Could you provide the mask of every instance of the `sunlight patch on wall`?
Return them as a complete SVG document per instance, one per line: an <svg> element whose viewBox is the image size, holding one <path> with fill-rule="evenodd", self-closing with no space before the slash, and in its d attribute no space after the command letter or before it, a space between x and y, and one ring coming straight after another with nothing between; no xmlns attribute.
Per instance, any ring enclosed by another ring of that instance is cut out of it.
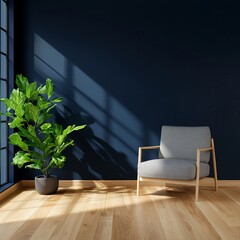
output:
<svg viewBox="0 0 240 240"><path fill-rule="evenodd" d="M66 67L67 61L65 57L58 51L54 48L50 46L47 42L36 34L34 34L34 69L40 76L44 78L44 79L49 77L50 75L53 80L57 79L63 81L65 80L66 76Z"/></svg>
<svg viewBox="0 0 240 240"><path fill-rule="evenodd" d="M113 148L117 151L124 153L130 161L132 166L136 168L136 164L138 148L144 139L149 138L148 144L159 144L159 137L152 131L141 123L141 121L98 83L85 73L77 66L72 63L62 54L37 34L34 34L34 69L37 75L38 81L43 81L48 77L52 78L54 82L58 82L56 85L56 93L64 97L63 104L67 103L68 107L75 111L83 112L92 117L93 121L89 126L96 136L107 142Z"/></svg>

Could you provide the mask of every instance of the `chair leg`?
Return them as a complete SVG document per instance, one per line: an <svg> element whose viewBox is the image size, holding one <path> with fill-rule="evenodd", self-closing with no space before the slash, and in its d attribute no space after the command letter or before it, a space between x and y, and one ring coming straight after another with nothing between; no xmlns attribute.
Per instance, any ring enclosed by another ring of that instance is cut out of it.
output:
<svg viewBox="0 0 240 240"><path fill-rule="evenodd" d="M195 202L198 202L199 194L199 181L196 182L195 193Z"/></svg>
<svg viewBox="0 0 240 240"><path fill-rule="evenodd" d="M212 150L213 164L214 176L215 190L216 191L218 191L218 187L217 176L217 170L216 159L215 148L214 144L214 140L212 138Z"/></svg>
<svg viewBox="0 0 240 240"><path fill-rule="evenodd" d="M137 196L141 195L140 194L140 177L138 175L137 180Z"/></svg>
<svg viewBox="0 0 240 240"><path fill-rule="evenodd" d="M200 170L200 151L198 148L197 152L197 156L196 169L196 180L195 195L195 199L196 203L198 201L199 193L199 186Z"/></svg>

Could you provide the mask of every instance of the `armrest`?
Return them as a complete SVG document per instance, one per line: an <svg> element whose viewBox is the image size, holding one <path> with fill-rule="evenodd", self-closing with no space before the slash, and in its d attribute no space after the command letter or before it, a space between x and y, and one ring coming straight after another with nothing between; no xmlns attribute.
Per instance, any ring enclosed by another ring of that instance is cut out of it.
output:
<svg viewBox="0 0 240 240"><path fill-rule="evenodd" d="M156 149L160 148L160 145L156 145L158 146L145 146L139 147L138 156L138 163L141 163L142 159L142 150L147 150Z"/></svg>
<svg viewBox="0 0 240 240"><path fill-rule="evenodd" d="M209 151L213 149L214 148L210 147L208 148L199 148L196 150L201 152L202 151Z"/></svg>
<svg viewBox="0 0 240 240"><path fill-rule="evenodd" d="M160 148L160 145L156 145L158 146L144 146L138 148L144 150L155 149Z"/></svg>

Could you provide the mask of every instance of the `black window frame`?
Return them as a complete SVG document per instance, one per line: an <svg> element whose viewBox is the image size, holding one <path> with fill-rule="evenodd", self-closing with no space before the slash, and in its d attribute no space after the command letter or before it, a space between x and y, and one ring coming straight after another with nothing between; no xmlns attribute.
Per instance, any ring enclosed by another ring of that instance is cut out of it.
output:
<svg viewBox="0 0 240 240"><path fill-rule="evenodd" d="M14 33L14 0L0 0L0 9L1 13L0 28L0 64L1 68L0 73L0 83L1 97L8 97L14 85L14 37L13 39ZM12 131L8 127L8 118L1 116L1 120L0 133L1 133L0 148L0 192L6 189L14 183L14 169L11 163L13 156L13 147L8 142L8 136ZM3 27L2 20L2 6L6 7L5 11L6 17L6 23ZM4 104L0 104L1 112L5 110ZM4 59L6 65L3 65L2 60ZM6 40L4 45L2 39ZM2 88L5 84L4 89ZM5 71L2 69L5 68Z"/></svg>

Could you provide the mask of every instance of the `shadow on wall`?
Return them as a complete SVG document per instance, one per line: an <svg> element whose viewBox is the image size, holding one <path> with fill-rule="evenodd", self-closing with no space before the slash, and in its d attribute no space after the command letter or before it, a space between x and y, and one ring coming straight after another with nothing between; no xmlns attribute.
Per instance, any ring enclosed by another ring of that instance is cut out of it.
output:
<svg viewBox="0 0 240 240"><path fill-rule="evenodd" d="M79 125L85 123L89 126L82 131L73 133L71 137L75 140L75 147L66 153L71 160L67 162L66 167L61 177L67 179L136 179L137 154L138 148L142 143L143 139L147 139L148 144L158 144L159 140L158 136L148 129L130 112L119 102L79 68L73 64L58 51L35 33L34 36L34 69L36 76L36 81L42 82L49 77L53 79L56 87L56 94L63 97L63 104L58 109L57 120L63 124L75 124Z"/></svg>

